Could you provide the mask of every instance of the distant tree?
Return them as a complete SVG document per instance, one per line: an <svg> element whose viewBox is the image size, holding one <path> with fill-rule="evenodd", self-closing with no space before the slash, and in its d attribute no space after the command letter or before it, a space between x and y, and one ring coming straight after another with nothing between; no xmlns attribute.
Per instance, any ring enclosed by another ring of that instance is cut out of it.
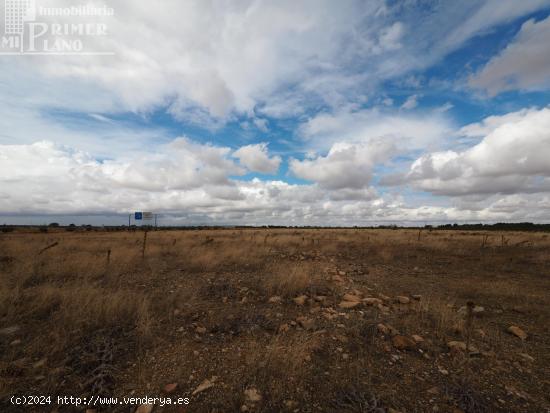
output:
<svg viewBox="0 0 550 413"><path fill-rule="evenodd" d="M59 227L60 225L60 224L56 222L53 222L48 225L48 226L53 228L55 227Z"/></svg>

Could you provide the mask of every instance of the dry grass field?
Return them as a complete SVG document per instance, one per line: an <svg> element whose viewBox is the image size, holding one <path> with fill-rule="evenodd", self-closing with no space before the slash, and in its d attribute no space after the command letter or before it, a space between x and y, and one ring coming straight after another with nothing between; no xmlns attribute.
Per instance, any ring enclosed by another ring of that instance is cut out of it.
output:
<svg viewBox="0 0 550 413"><path fill-rule="evenodd" d="M155 406L152 412L550 412L550 236L544 233L393 230L223 229L194 231L150 231L143 250L144 232L17 232L0 234L0 412L85 412L85 407L15 407L8 402L11 395L89 395L190 397L188 406ZM137 406L96 406L98 412L134 412Z"/></svg>

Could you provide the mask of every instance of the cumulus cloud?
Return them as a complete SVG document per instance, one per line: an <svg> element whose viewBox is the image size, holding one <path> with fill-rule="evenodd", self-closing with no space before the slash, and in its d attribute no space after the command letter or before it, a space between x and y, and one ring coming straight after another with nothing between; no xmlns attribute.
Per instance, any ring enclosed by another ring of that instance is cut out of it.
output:
<svg viewBox="0 0 550 413"><path fill-rule="evenodd" d="M359 189L367 187L371 182L373 168L377 163L385 161L394 150L393 145L389 142L380 141L367 144L354 144L342 142L333 144L326 156L319 156L312 159L297 160L292 158L289 164L291 172L297 177L318 183L321 187L333 190L338 189Z"/></svg>
<svg viewBox="0 0 550 413"><path fill-rule="evenodd" d="M451 150L426 154L413 162L407 174L403 177L403 181L408 182L416 188L442 195L450 195L545 192L549 190L550 161L550 108L543 108L539 110L525 110L500 117L492 117L480 123L463 128L466 133L475 134L490 131L477 145L460 152Z"/></svg>
<svg viewBox="0 0 550 413"><path fill-rule="evenodd" d="M543 20L538 22L532 19L523 24L515 39L498 55L494 57L477 73L470 78L469 82L472 87L486 90L492 96L504 91L517 89L530 90L548 89L550 85L550 55L548 47L550 36L550 16Z"/></svg>
<svg viewBox="0 0 550 413"><path fill-rule="evenodd" d="M240 163L248 169L252 171L267 174L274 174L278 171L281 161L281 156L274 156L270 158L268 152L268 147L267 143L261 143L259 144L253 144L244 146L240 148L233 153L234 157L238 158Z"/></svg>

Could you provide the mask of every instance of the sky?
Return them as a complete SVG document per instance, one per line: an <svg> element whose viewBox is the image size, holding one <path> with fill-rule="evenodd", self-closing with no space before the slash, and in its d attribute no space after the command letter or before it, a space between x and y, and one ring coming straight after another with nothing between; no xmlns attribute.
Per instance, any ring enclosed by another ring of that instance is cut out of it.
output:
<svg viewBox="0 0 550 413"><path fill-rule="evenodd" d="M359 226L392 223L404 225L464 222L550 222L550 0L466 0L462 1L408 0L399 1L263 0L164 0L154 3L142 0L113 1L85 3L112 8L114 14L92 18L108 29L103 36L84 36L86 50L110 52L103 54L0 55L0 223L62 223L125 224L130 211L150 211L159 214L161 224L194 225L326 225ZM67 7L81 3L59 0L36 0L38 7ZM41 16L49 24L68 21L66 16Z"/></svg>

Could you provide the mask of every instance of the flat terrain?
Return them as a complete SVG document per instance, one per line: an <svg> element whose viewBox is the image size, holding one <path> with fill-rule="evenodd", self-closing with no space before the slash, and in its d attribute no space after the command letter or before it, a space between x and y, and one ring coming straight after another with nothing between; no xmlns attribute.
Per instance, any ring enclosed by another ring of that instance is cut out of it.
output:
<svg viewBox="0 0 550 413"><path fill-rule="evenodd" d="M188 407L155 406L153 412L550 412L550 235L544 233L387 230L232 229L147 232L145 247L144 232L66 232L60 229L46 233L0 233L0 412L84 412L85 408L48 406L16 408L8 401L10 395L151 396L190 397ZM136 406L104 406L96 411L133 412Z"/></svg>

